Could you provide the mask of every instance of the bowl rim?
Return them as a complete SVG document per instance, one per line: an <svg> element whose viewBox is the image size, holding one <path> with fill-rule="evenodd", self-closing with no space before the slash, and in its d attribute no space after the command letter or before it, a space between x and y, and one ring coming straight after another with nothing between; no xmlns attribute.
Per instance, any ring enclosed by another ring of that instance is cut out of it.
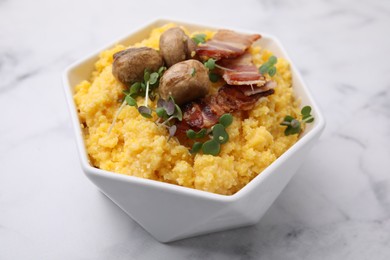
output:
<svg viewBox="0 0 390 260"><path fill-rule="evenodd" d="M72 92L73 88L69 81L70 74L73 69L80 66L88 60L99 56L101 52L115 45L128 39L130 35L140 32L155 24L173 23L184 26L188 25L209 28L226 28L216 24L212 26L195 22L175 20L162 17L162 18L153 19L146 22L132 30L115 40L103 45L104 46L79 59L67 66L62 75L63 87L65 94L74 133L76 137L76 144L82 168L84 173L90 180L92 176L107 178L119 181L138 184L166 190L180 194L223 202L233 202L239 200L267 179L271 174L275 174L274 170L291 156L298 150L312 140L316 135L321 133L325 127L325 119L321 111L301 75L294 65L294 63L287 53L284 47L276 36L265 33L260 33L263 38L268 38L277 45L283 55L283 57L289 61L291 70L301 85L313 110L316 111L316 118L315 123L309 132L299 138L298 141L289 148L279 157L237 192L231 195L224 195L159 181L138 177L121 174L96 168L91 165L88 158L88 154L86 149L78 115ZM239 32L251 34L258 33L253 31L235 27L229 27L229 29Z"/></svg>

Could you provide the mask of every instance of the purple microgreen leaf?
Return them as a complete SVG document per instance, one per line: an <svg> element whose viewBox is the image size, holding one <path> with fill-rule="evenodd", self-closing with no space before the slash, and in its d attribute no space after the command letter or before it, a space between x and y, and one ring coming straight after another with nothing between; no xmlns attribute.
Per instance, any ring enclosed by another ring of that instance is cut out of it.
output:
<svg viewBox="0 0 390 260"><path fill-rule="evenodd" d="M175 135L177 128L177 126L175 125L171 125L173 126L170 126L168 130L169 132L169 139Z"/></svg>
<svg viewBox="0 0 390 260"><path fill-rule="evenodd" d="M140 106L138 109L139 113L143 116L147 118L152 118L151 112L152 114L152 112L150 108L145 106Z"/></svg>
<svg viewBox="0 0 390 260"><path fill-rule="evenodd" d="M160 98L159 98L157 102L157 107L164 107L164 106L166 102L164 99Z"/></svg>
<svg viewBox="0 0 390 260"><path fill-rule="evenodd" d="M175 111L175 104L173 100L171 99L167 101L166 101L164 105L164 107L166 111L169 116L173 115Z"/></svg>

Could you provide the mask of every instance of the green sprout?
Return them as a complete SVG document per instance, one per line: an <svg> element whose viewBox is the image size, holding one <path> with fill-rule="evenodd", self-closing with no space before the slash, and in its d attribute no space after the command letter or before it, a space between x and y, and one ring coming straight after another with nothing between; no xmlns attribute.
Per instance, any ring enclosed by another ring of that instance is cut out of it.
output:
<svg viewBox="0 0 390 260"><path fill-rule="evenodd" d="M197 69L193 68L191 69L191 73L190 73L193 78L196 74L196 70Z"/></svg>
<svg viewBox="0 0 390 260"><path fill-rule="evenodd" d="M193 38L192 36L192 40L194 40L194 41L198 46L201 43L205 43L206 41L206 34L196 34Z"/></svg>
<svg viewBox="0 0 390 260"><path fill-rule="evenodd" d="M215 156L219 154L221 149L221 145L227 143L229 140L229 136L226 129L233 121L233 116L230 114L223 114L219 119L219 123L215 125L210 129L202 129L197 132L191 129L187 130L186 134L188 138L193 139L191 140L201 139L205 138L209 134L211 138L203 143L200 141L195 142L189 152L193 154L200 152L202 150L203 154L207 154Z"/></svg>
<svg viewBox="0 0 390 260"><path fill-rule="evenodd" d="M211 70L215 69L216 65L215 61L216 63L216 60L211 58L209 59L205 62L204 63L205 67L209 69L210 70Z"/></svg>
<svg viewBox="0 0 390 260"><path fill-rule="evenodd" d="M209 80L214 83L219 81L220 80L220 76L218 74L211 72L209 74Z"/></svg>
<svg viewBox="0 0 390 260"><path fill-rule="evenodd" d="M220 77L219 75L211 71L213 70L216 68L217 68L221 70L229 71L233 71L234 72L235 70L224 67L216 63L216 60L212 58L209 58L208 60L204 62L204 66L209 69L209 80L214 83L218 81L219 81Z"/></svg>
<svg viewBox="0 0 390 260"><path fill-rule="evenodd" d="M151 72L145 69L142 82L136 82L131 85L128 90L126 90L123 92L125 95L124 99L121 105L115 115L112 123L108 131L108 135L111 132L116 122L119 115L125 106L126 105L133 106L137 108L140 114L146 118L152 118L152 110L148 107L148 103L149 99L153 100L156 95L155 92L159 85L159 81L166 69L166 67L160 67L157 72ZM139 96L145 97L145 102L143 106L138 107L136 99Z"/></svg>
<svg viewBox="0 0 390 260"><path fill-rule="evenodd" d="M177 130L177 127L172 120L176 119L177 120L182 121L182 111L179 106L175 103L174 99L170 96L168 100L160 99L157 102L157 107L155 111L157 115L159 118L156 122L158 125L163 126L168 128L169 135L169 139L174 136ZM159 122L164 121L161 123Z"/></svg>
<svg viewBox="0 0 390 260"><path fill-rule="evenodd" d="M308 123L312 123L314 121L314 117L311 114L311 110L312 110L310 106L306 106L302 108L301 113L302 117L302 121L300 121L296 119L289 115L285 117L283 122L279 125L287 126L287 127L284 132L286 136L295 134L299 134L302 130L302 124Z"/></svg>
<svg viewBox="0 0 390 260"><path fill-rule="evenodd" d="M272 57L269 57L268 61L264 63L264 64L260 66L259 71L261 74L265 75L267 73L272 77L276 74L277 70L275 66L274 66L277 62L277 58L274 56L270 56Z"/></svg>

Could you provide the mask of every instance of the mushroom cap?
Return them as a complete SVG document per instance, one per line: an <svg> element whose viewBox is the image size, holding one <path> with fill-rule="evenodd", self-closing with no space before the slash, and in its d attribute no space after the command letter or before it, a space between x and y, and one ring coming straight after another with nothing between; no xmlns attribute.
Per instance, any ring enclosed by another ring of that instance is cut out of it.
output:
<svg viewBox="0 0 390 260"><path fill-rule="evenodd" d="M195 99L203 97L209 93L210 85L207 68L200 62L196 60L191 59L177 63L169 68L163 75L160 81L159 91L160 95L163 99L168 99L171 95L177 104L181 105Z"/></svg>
<svg viewBox="0 0 390 260"><path fill-rule="evenodd" d="M146 47L142 47L138 48L131 48L118 52L114 54L114 60L112 70L112 72L116 79L124 84L128 85L137 82L142 81L145 69L152 71L157 71L163 64L162 58L158 52L154 49Z"/></svg>
<svg viewBox="0 0 390 260"><path fill-rule="evenodd" d="M159 43L160 52L162 56L167 67L169 67L179 62L192 58L192 55L195 54L196 45L194 41L186 35L182 29L178 27L174 27L169 29L162 34L160 38Z"/></svg>

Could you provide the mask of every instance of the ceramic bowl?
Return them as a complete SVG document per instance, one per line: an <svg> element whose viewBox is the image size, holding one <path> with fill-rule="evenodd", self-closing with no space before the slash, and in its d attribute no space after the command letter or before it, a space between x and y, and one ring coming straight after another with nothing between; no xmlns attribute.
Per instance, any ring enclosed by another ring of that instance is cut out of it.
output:
<svg viewBox="0 0 390 260"><path fill-rule="evenodd" d="M319 109L298 72L278 40L273 36L261 33L232 28L228 28L243 33L260 33L263 37L256 43L267 49L271 50L276 56L286 58L291 64L293 87L296 96L302 100L302 104L308 105L312 107L315 120L313 124L308 125L298 142L289 149L260 174L234 195L226 196L146 179L118 174L95 168L90 164L83 139L76 107L73 98L75 84L89 77L100 52L113 46L118 43L125 45L133 44L147 38L151 30L169 22L184 26L191 31L206 29L217 30L218 28L211 26L207 26L164 19L158 19L120 39L89 56L69 66L64 73L63 77L64 87L76 138L82 168L86 176L108 197L148 232L158 240L162 242L168 242L197 235L250 225L257 223L293 176L306 157L310 149L319 137L325 126L325 121Z"/></svg>

